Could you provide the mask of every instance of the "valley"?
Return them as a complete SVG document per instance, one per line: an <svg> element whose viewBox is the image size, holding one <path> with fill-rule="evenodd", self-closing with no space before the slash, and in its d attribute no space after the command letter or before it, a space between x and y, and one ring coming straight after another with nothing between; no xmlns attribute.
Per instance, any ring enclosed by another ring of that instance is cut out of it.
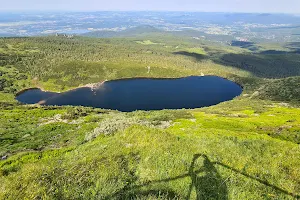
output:
<svg viewBox="0 0 300 200"><path fill-rule="evenodd" d="M0 159L0 199L171 199L195 199L203 197L210 199L300 199L300 182L300 107L300 86L299 43L253 42L247 46L231 45L215 41L195 39L189 35L179 35L164 31L154 32L136 31L128 37L99 38L75 35L71 38L52 35L31 37L0 37ZM176 78L201 75L223 77L238 84L243 87L243 92L232 100L208 107L189 109L167 109L152 111L139 110L131 112L123 112L108 109L78 106L47 106L34 104L26 105L20 103L15 98L19 91L30 88L39 88L45 91L62 93L88 84L130 78Z"/></svg>

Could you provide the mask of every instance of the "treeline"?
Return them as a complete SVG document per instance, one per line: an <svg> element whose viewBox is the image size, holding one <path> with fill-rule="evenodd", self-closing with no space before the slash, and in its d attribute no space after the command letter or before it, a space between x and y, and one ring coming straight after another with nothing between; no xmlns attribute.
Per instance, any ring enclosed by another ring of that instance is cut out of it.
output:
<svg viewBox="0 0 300 200"><path fill-rule="evenodd" d="M36 79L43 82L50 82L57 85L61 85L61 89L68 87L75 87L79 85L109 79L143 76L158 77L176 77L190 75L196 75L203 71L206 74L213 73L226 76L226 74L233 73L233 69L223 69L219 66L209 61L202 62L182 56L174 55L173 51L179 51L180 42L176 43L173 39L171 43L173 46L161 43L153 45L148 45L138 44L135 39L98 39L79 37L75 37L71 39L56 37L36 37L34 38L2 38L0 41L0 66L12 65L21 72L29 75L32 79ZM151 66L151 74L147 73L147 66ZM180 48L187 48L186 44Z"/></svg>
<svg viewBox="0 0 300 200"><path fill-rule="evenodd" d="M11 66L8 66L4 67L0 67L0 92L11 93L15 94L16 93L23 88L27 87L29 84L27 75L23 73L21 73L15 68Z"/></svg>
<svg viewBox="0 0 300 200"><path fill-rule="evenodd" d="M261 97L267 99L299 99L298 95L284 95L290 93L295 93L292 86L296 86L296 82L275 81L271 80L294 76L300 76L299 54L270 55L252 54L240 48L197 43L187 40L177 40L173 37L166 36L164 43L162 38L157 39L150 37L146 43L136 38L120 38L106 39L80 37L68 38L50 36L48 37L18 38L0 38L0 65L2 71L0 91L14 93L24 87L33 86L38 86L48 90L61 91L90 83L100 82L106 80L135 77L178 77L203 74L221 76L237 82L243 86L245 92L250 94L261 88L270 88L262 93ZM292 85L286 92L282 91L284 87L279 87L282 83ZM201 52L186 55L178 52L190 52L201 48ZM148 66L152 68L148 74ZM198 53L202 56L200 60Z"/></svg>
<svg viewBox="0 0 300 200"><path fill-rule="evenodd" d="M300 66L299 64L300 54L293 53L281 55L263 55L253 54L247 53L249 54L227 54L223 55L220 59L221 64L229 65L240 69L248 71L258 77L265 78L284 78L292 76L300 76Z"/></svg>

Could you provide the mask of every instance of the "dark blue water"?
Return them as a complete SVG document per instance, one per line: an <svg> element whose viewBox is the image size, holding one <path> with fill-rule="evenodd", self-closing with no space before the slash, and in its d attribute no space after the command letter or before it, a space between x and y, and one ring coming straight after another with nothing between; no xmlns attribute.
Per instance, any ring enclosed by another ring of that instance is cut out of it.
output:
<svg viewBox="0 0 300 200"><path fill-rule="evenodd" d="M237 84L231 81L215 76L204 76L202 77L190 77L175 79L150 79L146 78L134 79L129 79L110 81L103 83L100 87L93 91L89 88L85 87L69 91L61 94L44 92L38 89L27 90L16 97L17 100L24 103L37 103L41 101L43 96L45 101L43 105L76 105L109 109L115 109L121 111L148 110L173 109L188 108L197 108L209 106L217 104L221 102L228 101L241 94L242 88Z"/></svg>
<svg viewBox="0 0 300 200"><path fill-rule="evenodd" d="M52 92L46 92L42 91L39 89L30 89L26 90L17 95L16 99L21 102L24 103L28 104L32 104L39 103L39 102L54 96L55 95L59 94L58 93Z"/></svg>

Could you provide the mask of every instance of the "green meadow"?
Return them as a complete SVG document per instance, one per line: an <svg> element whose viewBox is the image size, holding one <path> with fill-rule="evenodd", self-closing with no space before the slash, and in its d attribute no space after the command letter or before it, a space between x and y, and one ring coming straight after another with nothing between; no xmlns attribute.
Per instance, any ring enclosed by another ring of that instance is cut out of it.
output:
<svg viewBox="0 0 300 200"><path fill-rule="evenodd" d="M187 38L157 33L160 37L156 35L143 35L132 38L116 38L106 39L81 37L67 38L50 36L46 37L18 38L0 38L0 199L237 199L300 199L300 194L300 79L299 54L291 52L284 54L260 53L267 50L288 51L279 44L259 44L257 53L246 49ZM51 91L62 92L87 84L116 79L137 77L174 78L201 74L222 76L243 86L243 93L233 100L206 108L173 110L123 112L86 107L23 105L15 101L15 95L20 91L27 88L36 87ZM147 66L152 66L149 74Z"/></svg>

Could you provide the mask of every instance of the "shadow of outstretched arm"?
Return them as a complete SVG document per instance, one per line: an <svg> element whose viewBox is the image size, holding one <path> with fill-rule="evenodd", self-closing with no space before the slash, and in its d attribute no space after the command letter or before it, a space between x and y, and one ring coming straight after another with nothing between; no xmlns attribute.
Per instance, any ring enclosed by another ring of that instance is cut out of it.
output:
<svg viewBox="0 0 300 200"><path fill-rule="evenodd" d="M269 187L273 188L273 189L285 194L289 195L297 199L299 199L300 197L300 195L292 193L293 192L289 192L283 189L278 187L278 186L273 185L270 183L266 181L262 180L261 180L258 178L245 173L231 167L222 163L218 162L213 162L213 164L219 165L223 167L231 170L242 175L254 180Z"/></svg>
<svg viewBox="0 0 300 200"><path fill-rule="evenodd" d="M197 195L197 199L201 199L204 196L213 194L213 193L219 197L221 197L217 195L221 195L222 199L226 199L227 195L227 188L218 172L214 166L218 165L233 171L234 172L242 175L256 181L277 191L290 196L297 199L300 199L300 195L285 190L266 181L250 175L240 171L222 163L218 162L211 162L208 157L204 154L195 154L189 168L188 173L173 177L165 179L149 181L142 184L129 186L121 189L110 195L105 197L104 199L111 199L115 197L122 196L127 192L137 190L143 187L159 183L165 183L185 178L190 177L192 182L189 186L188 193L186 196L186 199L190 199L193 187L195 187ZM199 158L203 158L203 166L195 170L196 166L196 162ZM204 176L197 176L200 172L204 172L207 174Z"/></svg>

